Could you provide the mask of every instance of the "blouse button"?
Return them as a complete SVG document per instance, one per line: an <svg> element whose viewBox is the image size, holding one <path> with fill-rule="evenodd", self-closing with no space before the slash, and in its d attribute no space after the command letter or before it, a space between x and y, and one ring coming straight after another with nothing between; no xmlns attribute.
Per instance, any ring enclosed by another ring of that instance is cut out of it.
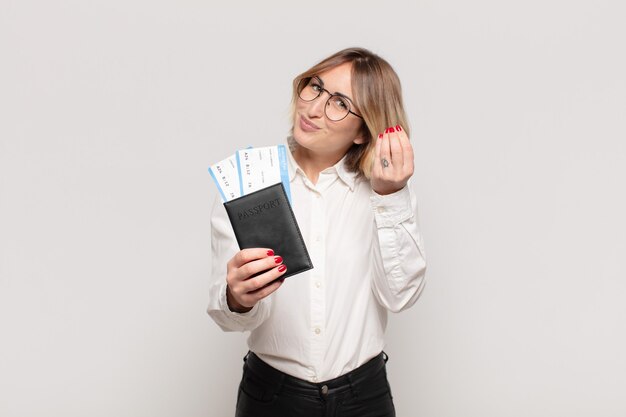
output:
<svg viewBox="0 0 626 417"><path fill-rule="evenodd" d="M319 335L321 333L321 329L318 327L316 328L314 329L316 330L314 330L317 335Z"/></svg>

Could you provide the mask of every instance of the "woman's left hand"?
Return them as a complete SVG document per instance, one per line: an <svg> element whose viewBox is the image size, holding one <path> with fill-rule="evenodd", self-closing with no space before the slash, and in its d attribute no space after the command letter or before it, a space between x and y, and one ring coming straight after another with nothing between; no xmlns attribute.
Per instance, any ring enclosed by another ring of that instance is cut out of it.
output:
<svg viewBox="0 0 626 417"><path fill-rule="evenodd" d="M399 126L388 128L384 133L379 135L376 143L375 154L370 182L373 189L378 195L387 195L398 191L405 187L414 170L414 157L413 150L408 137L403 129Z"/></svg>

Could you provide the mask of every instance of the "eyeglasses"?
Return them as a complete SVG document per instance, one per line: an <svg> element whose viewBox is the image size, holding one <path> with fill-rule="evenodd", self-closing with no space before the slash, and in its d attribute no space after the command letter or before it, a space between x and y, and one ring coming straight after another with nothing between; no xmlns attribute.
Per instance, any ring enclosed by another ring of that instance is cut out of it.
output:
<svg viewBox="0 0 626 417"><path fill-rule="evenodd" d="M299 82L298 89L299 98L304 101L309 102L314 100L321 96L323 92L329 93L329 97L324 107L325 114L328 119L334 121L340 121L347 117L349 113L363 119L363 117L351 111L351 99L340 93L331 93L323 87L323 82L318 76L304 78Z"/></svg>

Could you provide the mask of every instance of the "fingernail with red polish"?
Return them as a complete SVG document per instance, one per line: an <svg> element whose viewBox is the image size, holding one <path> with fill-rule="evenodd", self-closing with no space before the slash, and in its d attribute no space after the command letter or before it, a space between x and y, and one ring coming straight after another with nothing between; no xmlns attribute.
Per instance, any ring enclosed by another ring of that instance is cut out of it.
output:
<svg viewBox="0 0 626 417"><path fill-rule="evenodd" d="M394 128L392 127L389 128L391 134L391 132L395 132Z"/></svg>
<svg viewBox="0 0 626 417"><path fill-rule="evenodd" d="M283 258L279 256L276 256L274 260L276 264L279 264L283 262Z"/></svg>
<svg viewBox="0 0 626 417"><path fill-rule="evenodd" d="M397 131L401 131L402 129L400 125L397 125L396 128Z"/></svg>
<svg viewBox="0 0 626 417"><path fill-rule="evenodd" d="M272 256L274 255L274 251L270 249L270 250L267 251L267 256Z"/></svg>
<svg viewBox="0 0 626 417"><path fill-rule="evenodd" d="M389 129L388 127L385 131L385 133L389 133Z"/></svg>
<svg viewBox="0 0 626 417"><path fill-rule="evenodd" d="M278 270L279 272L283 272L288 268L284 265L282 265L278 267Z"/></svg>
<svg viewBox="0 0 626 417"><path fill-rule="evenodd" d="M381 134L383 133L379 134L378 139L382 139L383 138L383 134Z"/></svg>

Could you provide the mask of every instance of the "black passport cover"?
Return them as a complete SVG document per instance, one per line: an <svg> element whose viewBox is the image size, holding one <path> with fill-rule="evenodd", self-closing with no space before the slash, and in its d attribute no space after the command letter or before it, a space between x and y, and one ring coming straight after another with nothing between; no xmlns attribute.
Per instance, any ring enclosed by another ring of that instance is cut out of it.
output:
<svg viewBox="0 0 626 417"><path fill-rule="evenodd" d="M260 247L273 249L275 254L282 257L288 271L279 278L285 278L313 268L313 266L300 231L295 217L287 197L282 183L278 183L224 203L240 249Z"/></svg>

